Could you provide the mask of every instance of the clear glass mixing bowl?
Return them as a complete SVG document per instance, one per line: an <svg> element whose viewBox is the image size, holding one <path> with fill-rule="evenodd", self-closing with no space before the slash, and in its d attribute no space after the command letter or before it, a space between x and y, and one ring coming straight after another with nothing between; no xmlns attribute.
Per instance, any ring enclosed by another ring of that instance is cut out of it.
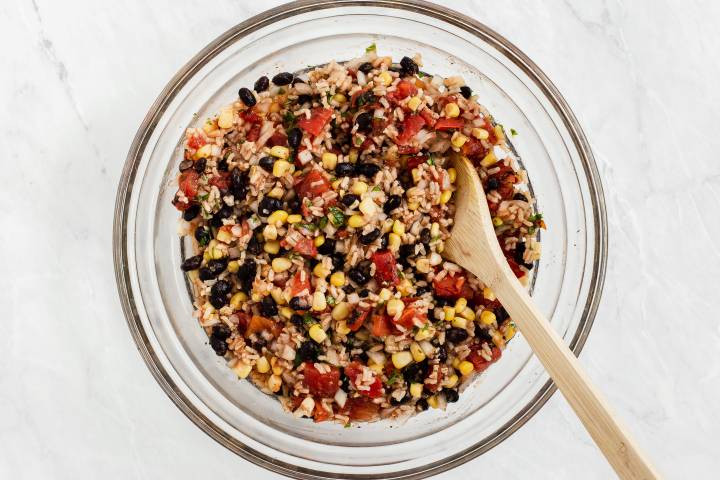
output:
<svg viewBox="0 0 720 480"><path fill-rule="evenodd" d="M166 394L198 426L223 445L252 462L285 475L303 478L419 478L445 470L475 457L497 445L528 420L547 400L555 389L521 335L510 343L501 361L476 381L446 410L430 410L403 423L379 422L348 428L333 424L298 420L282 411L280 405L245 381L239 381L209 347L205 334L193 317L191 300L180 265L185 246L177 233L179 213L170 205L175 191L173 183L182 154L181 140L186 127L200 122L236 97L238 87L252 85L257 77L358 56L374 41L382 54L398 57L421 52L425 71L447 76L461 74L499 122L520 132L513 141L526 166L538 204L550 228L542 234L543 254L536 274L533 298L576 353L582 348L595 315L604 278L606 251L606 218L598 172L584 135L564 100L540 69L507 40L478 22L447 9L419 1L299 1L263 13L229 30L199 53L168 84L146 116L131 146L118 190L114 228L114 256L117 281L124 312L141 355Z"/></svg>

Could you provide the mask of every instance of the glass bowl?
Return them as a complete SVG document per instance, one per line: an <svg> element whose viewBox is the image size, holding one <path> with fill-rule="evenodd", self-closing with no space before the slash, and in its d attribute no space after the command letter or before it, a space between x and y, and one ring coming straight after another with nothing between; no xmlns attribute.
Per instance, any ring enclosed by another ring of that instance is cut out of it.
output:
<svg viewBox="0 0 720 480"><path fill-rule="evenodd" d="M576 354L580 351L589 332L598 305L605 271L606 249L606 220L600 181L587 141L565 101L539 68L507 40L480 23L445 8L418 1L315 0L290 3L242 22L212 42L175 75L148 112L131 146L119 186L114 221L114 259L119 293L130 330L148 367L168 396L195 424L228 449L265 468L296 478L420 478L454 467L491 449L526 422L548 399L555 389L521 335L509 343L501 361L468 386L458 401L444 410L429 410L402 423L385 421L345 428L340 425L299 420L281 410L280 404L236 376L207 344L207 336L192 316L191 296L179 266L188 245L178 234L178 213L171 204L185 129L202 121L236 98L238 87L252 85L257 77L359 56L374 41L382 55L402 56L421 52L425 71L445 76L461 74L498 121L520 133L512 140L528 171L534 194L550 228L542 234L543 255L536 270L533 298Z"/></svg>

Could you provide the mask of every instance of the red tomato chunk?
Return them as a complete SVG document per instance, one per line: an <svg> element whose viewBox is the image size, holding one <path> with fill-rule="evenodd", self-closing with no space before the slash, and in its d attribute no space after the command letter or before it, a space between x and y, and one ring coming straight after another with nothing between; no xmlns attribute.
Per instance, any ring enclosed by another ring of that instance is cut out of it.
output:
<svg viewBox="0 0 720 480"><path fill-rule="evenodd" d="M332 116L333 112L331 109L318 108L313 111L309 119L305 118L298 120L298 127L307 132L315 136L319 135Z"/></svg>
<svg viewBox="0 0 720 480"><path fill-rule="evenodd" d="M303 371L305 384L312 395L322 398L330 398L334 396L339 387L339 383L340 373L338 369L334 367L326 366L331 370L326 373L322 373L316 368L312 362L305 362Z"/></svg>

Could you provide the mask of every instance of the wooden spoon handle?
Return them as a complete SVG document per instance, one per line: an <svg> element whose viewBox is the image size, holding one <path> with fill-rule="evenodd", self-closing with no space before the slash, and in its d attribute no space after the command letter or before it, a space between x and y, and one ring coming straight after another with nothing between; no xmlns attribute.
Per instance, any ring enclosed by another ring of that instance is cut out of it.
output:
<svg viewBox="0 0 720 480"><path fill-rule="evenodd" d="M621 479L647 480L660 478L657 473L616 417L611 413L607 404L599 392L592 384L576 358L544 316L535 306L525 288L514 278L499 278L492 287L498 298L518 327L562 393L618 475Z"/></svg>

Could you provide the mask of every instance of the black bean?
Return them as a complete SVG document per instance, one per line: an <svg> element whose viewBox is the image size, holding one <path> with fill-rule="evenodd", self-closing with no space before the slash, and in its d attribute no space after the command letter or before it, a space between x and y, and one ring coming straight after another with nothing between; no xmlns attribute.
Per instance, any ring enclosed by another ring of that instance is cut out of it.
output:
<svg viewBox="0 0 720 480"><path fill-rule="evenodd" d="M224 296L220 296L211 295L210 294L209 301L214 308L218 309L222 308L226 305L228 301L226 297Z"/></svg>
<svg viewBox="0 0 720 480"><path fill-rule="evenodd" d="M266 196L260 201L258 208L258 214L261 216L268 216L274 211L282 209L282 202L278 199Z"/></svg>
<svg viewBox="0 0 720 480"><path fill-rule="evenodd" d="M195 238L202 247L208 244L212 238L210 231L207 227L198 227L195 231L194 236Z"/></svg>
<svg viewBox="0 0 720 480"><path fill-rule="evenodd" d="M372 127L372 114L369 112L364 112L356 117L355 122L357 124L359 132L368 132Z"/></svg>
<svg viewBox="0 0 720 480"><path fill-rule="evenodd" d="M359 106L375 103L377 100L377 98L369 89L358 96L357 103L358 107Z"/></svg>
<svg viewBox="0 0 720 480"><path fill-rule="evenodd" d="M302 329L304 325L304 321L303 316L295 313L293 313L289 321L299 329L302 330Z"/></svg>
<svg viewBox="0 0 720 480"><path fill-rule="evenodd" d="M450 305L451 302L452 304L452 300L448 298L440 297L435 297L435 303L437 307L442 307Z"/></svg>
<svg viewBox="0 0 720 480"><path fill-rule="evenodd" d="M308 304L307 300L298 296L294 296L290 301L289 304L292 309L301 311L308 310L310 309L310 305Z"/></svg>
<svg viewBox="0 0 720 480"><path fill-rule="evenodd" d="M498 325L505 321L509 316L509 315L505 308L501 306L497 308L494 311Z"/></svg>
<svg viewBox="0 0 720 480"><path fill-rule="evenodd" d="M297 84L305 84L306 82L302 79L298 77L294 77L292 81L292 86L294 86Z"/></svg>
<svg viewBox="0 0 720 480"><path fill-rule="evenodd" d="M250 107L254 106L257 102L255 97L253 93L249 88L243 87L238 92L240 99L246 106Z"/></svg>
<svg viewBox="0 0 720 480"><path fill-rule="evenodd" d="M379 229L375 229L365 234L359 236L359 242L365 245L368 245L372 243L376 240L378 239L381 234L381 232Z"/></svg>
<svg viewBox="0 0 720 480"><path fill-rule="evenodd" d="M345 257L342 253L338 252L331 254L331 259L334 271L335 270L339 270L340 272L343 268L345 263Z"/></svg>
<svg viewBox="0 0 720 480"><path fill-rule="evenodd" d="M193 161L191 160L183 160L179 165L179 170L182 172L188 170L193 167Z"/></svg>
<svg viewBox="0 0 720 480"><path fill-rule="evenodd" d="M288 209L292 214L292 212L296 212L300 209L301 205L300 200L298 197L293 197L286 201Z"/></svg>
<svg viewBox="0 0 720 480"><path fill-rule="evenodd" d="M475 338L478 339L480 344L485 343L490 343L492 346L492 337L488 331L484 329L480 328L476 328L475 333Z"/></svg>
<svg viewBox="0 0 720 480"><path fill-rule="evenodd" d="M459 399L459 394L457 390L453 389L446 389L443 389L447 403L454 403L458 401Z"/></svg>
<svg viewBox="0 0 720 480"><path fill-rule="evenodd" d="M369 293L369 290L367 289L362 289L358 294L360 298L364 298L368 297Z"/></svg>
<svg viewBox="0 0 720 480"><path fill-rule="evenodd" d="M266 91L269 87L269 78L266 76L262 76L255 82L254 86L254 90L258 93L260 93Z"/></svg>
<svg viewBox="0 0 720 480"><path fill-rule="evenodd" d="M391 64L388 68L389 71L392 72L400 73L405 74L405 73L401 65L397 64Z"/></svg>
<svg viewBox="0 0 720 480"><path fill-rule="evenodd" d="M368 354L364 351L359 354L353 355L351 358L352 361L355 361L360 362L366 365L369 359L369 358Z"/></svg>
<svg viewBox="0 0 720 480"><path fill-rule="evenodd" d="M383 209L386 214L388 214L394 210L401 206L402 201L402 197L399 195L390 195L385 203Z"/></svg>
<svg viewBox="0 0 720 480"><path fill-rule="evenodd" d="M240 283L241 289L246 293L250 291L257 272L257 265L254 259L247 259L239 268L237 274L238 279Z"/></svg>
<svg viewBox="0 0 720 480"><path fill-rule="evenodd" d="M213 215L209 222L211 226L215 228L219 228L223 226L223 219L229 217L232 213L232 208L226 205L223 205L220 210Z"/></svg>
<svg viewBox="0 0 720 480"><path fill-rule="evenodd" d="M343 291L348 294L353 293L355 289L352 285L348 284L343 287Z"/></svg>
<svg viewBox="0 0 720 480"><path fill-rule="evenodd" d="M260 337L258 339L253 342L252 341L252 346L256 351L261 352L263 347L267 346L267 342L264 338Z"/></svg>
<svg viewBox="0 0 720 480"><path fill-rule="evenodd" d="M356 170L358 174L363 175L371 179L379 172L381 168L379 165L372 163L360 163L356 166Z"/></svg>
<svg viewBox="0 0 720 480"><path fill-rule="evenodd" d="M296 352L296 362L301 363L307 361L316 361L319 354L319 349L317 345L314 341L308 340L300 345Z"/></svg>
<svg viewBox="0 0 720 480"><path fill-rule="evenodd" d="M224 257L220 259L212 259L207 262L207 267L215 277L224 272L227 267L228 261Z"/></svg>
<svg viewBox="0 0 720 480"><path fill-rule="evenodd" d="M200 280L204 281L209 280L210 280L216 277L216 275L213 275L209 268L205 267L201 267L198 272Z"/></svg>
<svg viewBox="0 0 720 480"><path fill-rule="evenodd" d="M424 243L429 243L431 240L431 233L429 228L425 228L421 230L419 237L421 242Z"/></svg>
<svg viewBox="0 0 720 480"><path fill-rule="evenodd" d="M384 250L387 249L389 242L389 232L382 236L380 243L380 250Z"/></svg>
<svg viewBox="0 0 720 480"><path fill-rule="evenodd" d="M493 177L492 177L488 179L486 186L486 190L490 191L498 189L500 186L500 182L497 178Z"/></svg>
<svg viewBox="0 0 720 480"><path fill-rule="evenodd" d="M517 243L516 246L513 257L515 261L519 264L524 264L524 254L526 250L526 245L523 241L523 243Z"/></svg>
<svg viewBox="0 0 720 480"><path fill-rule="evenodd" d="M357 69L365 74L368 74L373 69L373 65L369 62L363 62Z"/></svg>
<svg viewBox="0 0 720 480"><path fill-rule="evenodd" d="M406 170L402 170L398 176L398 180L403 188L403 189L407 190L414 186L414 182L410 172Z"/></svg>
<svg viewBox="0 0 720 480"><path fill-rule="evenodd" d="M275 161L276 160L272 157L267 156L262 158L259 161L259 166L268 172L272 172Z"/></svg>
<svg viewBox="0 0 720 480"><path fill-rule="evenodd" d="M340 377L340 388L346 392L349 392L350 386L350 384L349 377L343 372Z"/></svg>
<svg viewBox="0 0 720 480"><path fill-rule="evenodd" d="M299 95L297 99L297 103L298 105L302 105L306 103L311 103L312 101L312 97L311 95L303 94L304 95Z"/></svg>
<svg viewBox="0 0 720 480"><path fill-rule="evenodd" d="M203 259L203 255L195 255L197 256L190 257L183 261L180 268L184 271L188 271L195 270L199 268L201 264Z"/></svg>
<svg viewBox="0 0 720 480"><path fill-rule="evenodd" d="M221 323L214 326L212 330L212 336L217 338L221 340L225 340L230 337L232 333L230 329L226 324Z"/></svg>
<svg viewBox="0 0 720 480"><path fill-rule="evenodd" d="M330 255L335 252L336 244L336 240L327 238L321 246L317 248L318 252L323 255Z"/></svg>
<svg viewBox="0 0 720 480"><path fill-rule="evenodd" d="M400 405L405 403L409 400L410 396L406 393L400 400L398 400L393 396L390 397L390 404L394 406Z"/></svg>
<svg viewBox="0 0 720 480"><path fill-rule="evenodd" d="M220 297L224 297L228 295L231 291L232 287L231 283L225 280L218 280L211 288L211 295Z"/></svg>
<svg viewBox="0 0 720 480"><path fill-rule="evenodd" d="M415 244L404 244L399 247L399 249L398 254L400 258L404 258L413 257L416 255L415 250Z"/></svg>
<svg viewBox="0 0 720 480"><path fill-rule="evenodd" d="M222 158L217 164L217 167L218 171L222 171L224 172L228 171L228 164L227 159Z"/></svg>
<svg viewBox="0 0 720 480"><path fill-rule="evenodd" d="M513 195L513 200L516 200L527 201L527 197L522 193L518 192Z"/></svg>
<svg viewBox="0 0 720 480"><path fill-rule="evenodd" d="M227 352L228 349L227 344L224 340L211 336L210 339L210 344L213 349L218 356L224 356Z"/></svg>
<svg viewBox="0 0 720 480"><path fill-rule="evenodd" d="M445 345L440 345L438 348L437 354L436 354L438 359L441 364L446 362L448 355L447 346Z"/></svg>
<svg viewBox="0 0 720 480"><path fill-rule="evenodd" d="M461 96L462 95L465 99L469 99L472 95L472 90L470 87L466 86L462 86L460 89Z"/></svg>
<svg viewBox="0 0 720 480"><path fill-rule="evenodd" d="M403 376L405 380L408 384L415 383L423 383L424 378L428 367L428 360L424 360L418 363L414 363L404 368L402 372Z"/></svg>
<svg viewBox="0 0 720 480"><path fill-rule="evenodd" d="M302 131L298 128L291 128L287 133L288 144L292 148L297 148L300 144L302 140Z"/></svg>
<svg viewBox="0 0 720 480"><path fill-rule="evenodd" d="M365 266L362 262L355 267L349 270L348 275L351 280L360 285L364 285L370 280L370 276L369 265Z"/></svg>
<svg viewBox="0 0 720 480"><path fill-rule="evenodd" d="M278 86L282 86L290 84L293 80L294 77L292 73L286 72L282 72L275 75L272 79L273 83Z"/></svg>
<svg viewBox="0 0 720 480"><path fill-rule="evenodd" d="M196 172L200 174L202 174L206 168L207 162L206 158L203 157L195 161L194 167L193 167Z"/></svg>
<svg viewBox="0 0 720 480"><path fill-rule="evenodd" d="M260 307L261 312L263 316L268 317L272 317L278 314L278 309L277 304L274 299L271 295L267 295L262 299Z"/></svg>
<svg viewBox="0 0 720 480"><path fill-rule="evenodd" d="M428 409L429 407L427 400L424 398L422 398L418 400L415 405L420 411L424 411Z"/></svg>
<svg viewBox="0 0 720 480"><path fill-rule="evenodd" d="M451 328L446 331L445 335L446 341L456 344L460 343L467 339L469 336L468 332L464 329L458 328Z"/></svg>
<svg viewBox="0 0 720 480"><path fill-rule="evenodd" d="M247 252L253 255L259 255L263 250L262 245L255 235L253 234L250 239L246 248Z"/></svg>
<svg viewBox="0 0 720 480"><path fill-rule="evenodd" d="M403 72L407 75L414 75L418 73L419 69L418 65L409 57L406 56L402 58L400 63L402 67Z"/></svg>
<svg viewBox="0 0 720 480"><path fill-rule="evenodd" d="M201 208L199 204L192 204L190 207L183 212L183 219L186 221L190 221L197 217L200 212Z"/></svg>
<svg viewBox="0 0 720 480"><path fill-rule="evenodd" d="M335 168L335 174L340 177L345 176L350 176L355 175L355 164L348 162L343 162L337 164Z"/></svg>
<svg viewBox="0 0 720 480"><path fill-rule="evenodd" d="M349 193L344 195L341 200L342 204L349 208L356 202L359 202L360 198L358 195Z"/></svg>
<svg viewBox="0 0 720 480"><path fill-rule="evenodd" d="M420 296L425 294L429 292L431 290L430 287L426 286L420 286L416 288L415 296Z"/></svg>

